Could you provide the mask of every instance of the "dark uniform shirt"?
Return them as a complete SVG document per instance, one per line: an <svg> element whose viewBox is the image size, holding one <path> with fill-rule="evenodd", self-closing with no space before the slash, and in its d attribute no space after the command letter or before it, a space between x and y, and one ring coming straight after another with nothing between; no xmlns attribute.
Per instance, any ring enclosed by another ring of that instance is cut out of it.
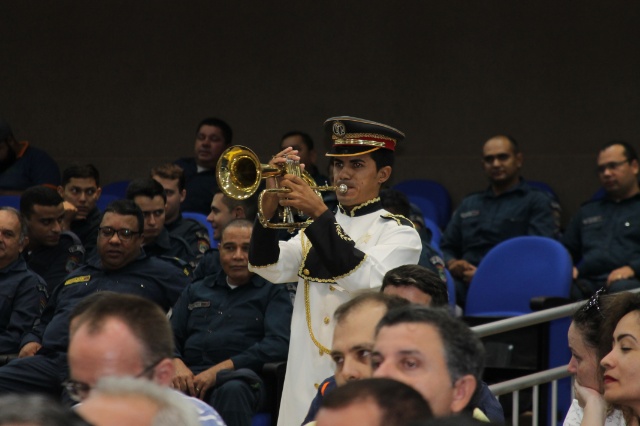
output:
<svg viewBox="0 0 640 426"><path fill-rule="evenodd" d="M186 197L184 201L181 205L181 211L196 212L208 215L211 209L210 208L213 196L217 191L218 186L217 182L215 169L207 170L198 173L195 158L181 158L174 163L184 170L185 181Z"/></svg>
<svg viewBox="0 0 640 426"><path fill-rule="evenodd" d="M97 207L88 214L86 219L73 221L71 224L71 231L77 235L84 247L86 253L92 252L97 243L98 231L101 221L101 213Z"/></svg>
<svg viewBox="0 0 640 426"><path fill-rule="evenodd" d="M195 281L211 275L215 275L221 271L222 269L220 262L219 250L216 248L212 248L207 251L199 262L192 275L193 282Z"/></svg>
<svg viewBox="0 0 640 426"><path fill-rule="evenodd" d="M19 257L15 262L0 270L0 354L7 354L18 353L23 334L29 332L40 315L47 298L46 282L36 274L28 269L25 260Z"/></svg>
<svg viewBox="0 0 640 426"><path fill-rule="evenodd" d="M78 237L71 232L66 231L61 234L59 242L56 246L50 247L42 247L28 253L24 254L26 260L29 268L39 275L46 281L49 294L52 294L56 286L62 283L63 279L80 265L84 262L84 249Z"/></svg>
<svg viewBox="0 0 640 426"><path fill-rule="evenodd" d="M559 234L554 211L558 207L546 192L531 186L521 180L519 184L507 191L496 196L491 188L465 197L453 215L443 235L440 246L446 262L455 259L463 259L477 266L489 250L501 242L514 237L531 235L555 238Z"/></svg>
<svg viewBox="0 0 640 426"><path fill-rule="evenodd" d="M60 182L60 172L57 164L48 153L40 149L30 146L28 142L20 142L21 146L21 150L17 155L16 161L7 169L0 174L0 190L24 190L32 186L41 185L47 185L51 187L57 187Z"/></svg>
<svg viewBox="0 0 640 426"><path fill-rule="evenodd" d="M69 316L74 306L83 298L99 291L111 291L119 293L133 294L141 296L153 301L167 311L171 308L189 282L188 274L168 262L154 257L149 257L142 253L137 259L118 270L104 270L98 257L92 258L84 265L77 269L67 277L63 284L56 288L45 308L40 320L23 340L23 345L30 342L39 342L47 350L62 352L66 352L68 344Z"/></svg>
<svg viewBox="0 0 640 426"><path fill-rule="evenodd" d="M192 283L183 293L173 309L171 321L176 343L176 356L182 359L196 374L229 358L233 362L235 369L247 368L260 372L264 363L286 360L289 342L292 305L288 292L284 286L275 285L256 275L247 284L231 289L226 282L226 275L222 270L220 273Z"/></svg>
<svg viewBox="0 0 640 426"><path fill-rule="evenodd" d="M198 260L201 259L205 252L210 248L210 244L208 230L201 224L195 220L191 219L184 219L181 214L174 222L164 225L171 235L181 238L187 242Z"/></svg>
<svg viewBox="0 0 640 426"><path fill-rule="evenodd" d="M189 245L184 239L170 234L167 229L162 229L162 230L154 242L150 244L145 244L144 247L145 252L150 256L161 257L170 257L177 258L185 262L194 267L196 262L196 257Z"/></svg>
<svg viewBox="0 0 640 426"><path fill-rule="evenodd" d="M605 278L612 270L625 266L629 266L634 270L636 277L640 275L640 193L632 197L617 202L607 198L588 202L582 205L579 211L572 219L561 241L571 254L576 264L581 277L594 279Z"/></svg>

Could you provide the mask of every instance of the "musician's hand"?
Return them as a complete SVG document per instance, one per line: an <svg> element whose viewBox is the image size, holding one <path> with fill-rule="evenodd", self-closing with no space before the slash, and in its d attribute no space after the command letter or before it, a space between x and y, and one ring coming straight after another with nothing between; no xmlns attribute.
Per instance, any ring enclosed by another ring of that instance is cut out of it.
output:
<svg viewBox="0 0 640 426"><path fill-rule="evenodd" d="M289 188L291 192L278 194L281 206L288 206L299 210L314 220L324 213L328 209L321 198L317 194L302 178L292 175L286 174L280 182L281 187Z"/></svg>
<svg viewBox="0 0 640 426"><path fill-rule="evenodd" d="M297 160L299 161L298 151L293 149L292 147L287 147L272 157L268 164L275 167L281 167L288 159ZM272 218L276 212L278 207L278 198L277 194L269 193L265 193L262 198L262 209L264 216L268 219ZM282 178L279 176L277 177L273 177L266 179L266 188L270 189L275 188L280 186L280 182Z"/></svg>

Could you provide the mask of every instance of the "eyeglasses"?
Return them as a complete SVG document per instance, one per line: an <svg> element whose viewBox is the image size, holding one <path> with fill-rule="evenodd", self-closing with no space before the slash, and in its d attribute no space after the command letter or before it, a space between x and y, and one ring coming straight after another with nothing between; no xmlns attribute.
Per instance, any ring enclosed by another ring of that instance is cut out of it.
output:
<svg viewBox="0 0 640 426"><path fill-rule="evenodd" d="M597 166L596 170L598 174L602 174L606 172L607 170L614 171L621 166L626 163L630 162L631 161L627 159L621 161L615 162L611 162L607 163Z"/></svg>
<svg viewBox="0 0 640 426"><path fill-rule="evenodd" d="M117 234L119 239L123 241L127 240L131 240L134 236L142 233L138 231L134 231L125 228L121 229L115 229L111 227L101 227L98 228L100 237L111 239L114 234Z"/></svg>
<svg viewBox="0 0 640 426"><path fill-rule="evenodd" d="M594 308L597 310L600 315L604 318L604 314L601 312L599 304L599 299L602 294L606 294L607 290L606 287L602 287L594 293L584 306L583 305L582 311L585 313L589 311Z"/></svg>
<svg viewBox="0 0 640 426"><path fill-rule="evenodd" d="M87 398L92 388L92 386L86 383L70 379L69 379L61 383L67 391L69 395L73 400L77 402L81 402ZM133 378L142 378L148 375L164 358L161 358L155 362L145 368L138 374Z"/></svg>

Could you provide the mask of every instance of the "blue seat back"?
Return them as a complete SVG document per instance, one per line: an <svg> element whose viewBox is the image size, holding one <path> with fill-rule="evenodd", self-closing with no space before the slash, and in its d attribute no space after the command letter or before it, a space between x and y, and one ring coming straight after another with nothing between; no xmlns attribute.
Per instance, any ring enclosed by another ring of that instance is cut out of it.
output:
<svg viewBox="0 0 640 426"><path fill-rule="evenodd" d="M115 196L119 199L124 199L126 195L126 190L131 180L119 180L121 181L116 181L108 184L102 187L102 195L106 194Z"/></svg>
<svg viewBox="0 0 640 426"><path fill-rule="evenodd" d="M424 223L426 228L430 230L432 235L430 245L440 253L440 242L442 237L442 233L441 231L435 222L427 218L424 218Z"/></svg>
<svg viewBox="0 0 640 426"><path fill-rule="evenodd" d="M5 196L0 196L0 206L5 207L5 206L12 207L18 210L20 210L20 196L18 195L3 195Z"/></svg>
<svg viewBox="0 0 640 426"><path fill-rule="evenodd" d="M427 212L423 210L424 216L432 218L438 225L441 229L445 228L451 216L451 198L447 189L441 184L435 181L426 179L413 179L403 181L396 184L393 188L407 195L413 203L411 196L419 196L431 201L436 208L437 212L435 218L431 217Z"/></svg>
<svg viewBox="0 0 640 426"><path fill-rule="evenodd" d="M213 235L213 228L211 224L206 220L207 216L201 213L193 212L182 212L183 218L195 220L205 226L207 230L209 235L210 247L215 249L217 246L217 241L214 240Z"/></svg>
<svg viewBox="0 0 640 426"><path fill-rule="evenodd" d="M534 236L525 236L506 240L491 249L480 263L469 288L465 310L466 316L515 316L532 312L530 308L530 299L534 297L549 296L569 298L572 275L572 260L566 249L558 242L550 238Z"/></svg>
<svg viewBox="0 0 640 426"><path fill-rule="evenodd" d="M102 213L110 203L119 199L121 199L115 195L109 194L101 194L101 195L96 204L98 208Z"/></svg>

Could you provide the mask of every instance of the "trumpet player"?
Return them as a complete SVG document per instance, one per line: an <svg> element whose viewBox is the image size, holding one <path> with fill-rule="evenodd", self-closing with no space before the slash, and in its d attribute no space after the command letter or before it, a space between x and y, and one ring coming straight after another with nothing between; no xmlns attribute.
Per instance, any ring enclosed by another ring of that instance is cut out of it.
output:
<svg viewBox="0 0 640 426"><path fill-rule="evenodd" d="M291 336L286 375L278 425L297 426L301 424L319 383L332 373L332 361L329 355L334 326L333 313L338 306L351 298L354 292L365 289L379 289L384 275L388 270L406 264L417 264L421 250L420 237L410 221L402 216L391 214L382 208L379 196L380 189L391 176L395 147L404 137L403 133L387 125L357 118L344 116L327 119L324 126L333 143L329 153L333 166L333 179L339 204L337 211L332 212L302 178L289 174L267 179L267 187L288 188L287 193L264 193L262 211L265 220L275 216L278 205L297 209L312 219L313 223L286 242L278 242L276 230L257 225L253 229L249 255L250 269L273 283L298 282L291 329ZM288 160L299 160L298 152L289 147L274 156L269 163L277 167Z"/></svg>

